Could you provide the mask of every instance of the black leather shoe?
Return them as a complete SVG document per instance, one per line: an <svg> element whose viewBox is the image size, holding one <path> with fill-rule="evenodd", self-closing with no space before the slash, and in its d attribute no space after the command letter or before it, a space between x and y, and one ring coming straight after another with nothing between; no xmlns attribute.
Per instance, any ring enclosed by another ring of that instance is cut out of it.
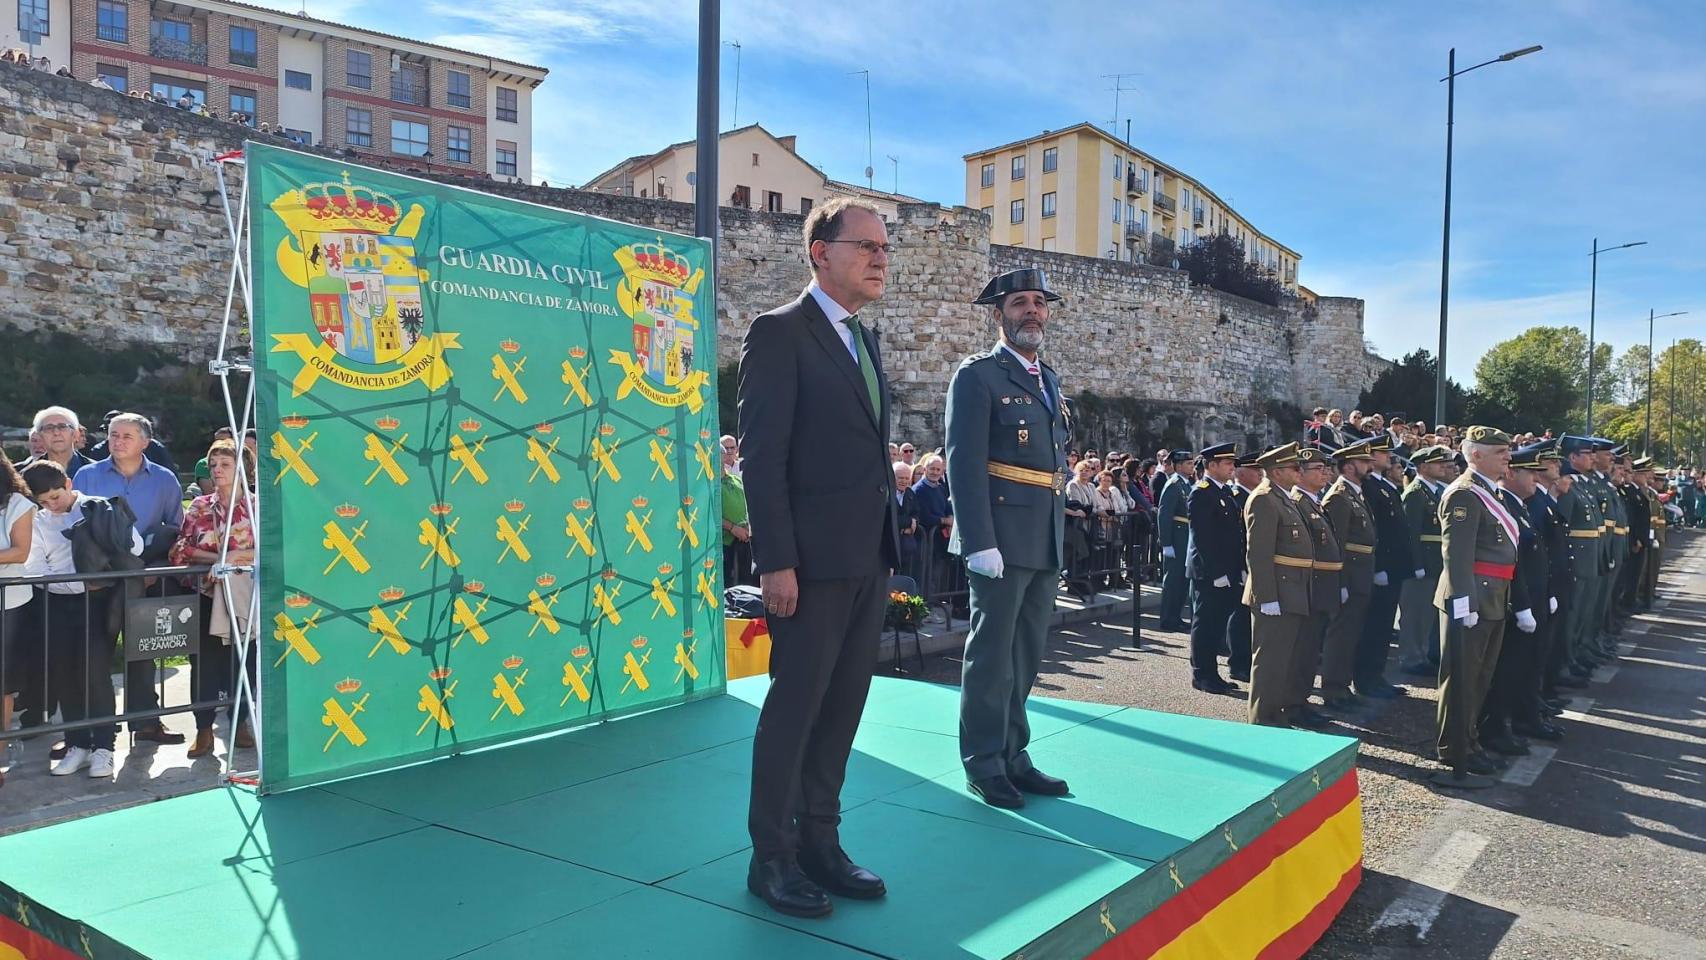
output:
<svg viewBox="0 0 1706 960"><path fill-rule="evenodd" d="M1588 678L1573 672L1566 672L1558 677L1555 681L1555 686L1570 689L1580 689L1588 686Z"/></svg>
<svg viewBox="0 0 1706 960"><path fill-rule="evenodd" d="M1502 772L1510 766L1511 760L1507 757L1501 754L1484 750L1479 750L1473 756L1481 758L1484 761L1493 765L1497 770Z"/></svg>
<svg viewBox="0 0 1706 960"><path fill-rule="evenodd" d="M1551 741L1557 741L1563 739L1563 733L1562 729L1543 720L1537 720L1530 722L1512 724L1512 732L1523 737Z"/></svg>
<svg viewBox="0 0 1706 960"><path fill-rule="evenodd" d="M1192 687L1197 690L1219 695L1229 694L1238 690L1238 686L1216 677L1212 677L1205 679L1192 679Z"/></svg>
<svg viewBox="0 0 1706 960"><path fill-rule="evenodd" d="M1372 682L1368 684L1358 684L1355 691L1359 695L1379 699L1393 699L1401 695L1401 688L1382 682Z"/></svg>
<svg viewBox="0 0 1706 960"><path fill-rule="evenodd" d="M1463 768L1466 773L1484 776L1496 776L1502 769L1480 754L1472 754L1464 761ZM1451 764L1442 760L1442 764L1450 768Z"/></svg>
<svg viewBox="0 0 1706 960"><path fill-rule="evenodd" d="M813 882L830 893L853 899L869 900L882 898L886 893L886 887L882 879L871 871L852 863L840 846L817 849L802 849L798 856L799 869Z"/></svg>
<svg viewBox="0 0 1706 960"><path fill-rule="evenodd" d="M1248 670L1239 670L1229 669L1229 676L1232 681L1248 683L1250 680L1250 674Z"/></svg>
<svg viewBox="0 0 1706 960"><path fill-rule="evenodd" d="M1007 777L998 776L968 781L968 789L989 805L1005 809L1018 809L1025 806L1025 798Z"/></svg>
<svg viewBox="0 0 1706 960"><path fill-rule="evenodd" d="M804 873L796 860L790 857L779 857L764 861L754 861L749 867L747 885L750 892L764 900L772 909L787 915L805 918L825 917L833 911L833 905L825 891Z"/></svg>
<svg viewBox="0 0 1706 960"><path fill-rule="evenodd" d="M1523 756L1528 755L1530 751L1526 745L1508 735L1497 735L1499 736L1483 737L1481 741L1483 747L1491 752L1507 756Z"/></svg>
<svg viewBox="0 0 1706 960"><path fill-rule="evenodd" d="M1304 705L1293 711L1293 725L1305 729L1318 729L1328 725L1331 721L1327 716L1316 711Z"/></svg>
<svg viewBox="0 0 1706 960"><path fill-rule="evenodd" d="M1538 709L1539 713L1544 717L1549 718L1554 718L1562 715L1565 708L1556 704L1551 701L1544 701L1539 704Z"/></svg>
<svg viewBox="0 0 1706 960"><path fill-rule="evenodd" d="M1033 767L1021 774L1010 774L1007 778L1012 785L1022 792L1046 796L1065 796L1070 792L1066 780L1049 776Z"/></svg>

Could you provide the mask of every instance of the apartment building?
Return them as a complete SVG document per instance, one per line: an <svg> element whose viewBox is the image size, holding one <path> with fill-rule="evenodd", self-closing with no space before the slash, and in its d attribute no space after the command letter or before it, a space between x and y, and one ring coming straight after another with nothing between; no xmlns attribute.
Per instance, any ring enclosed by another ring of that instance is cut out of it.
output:
<svg viewBox="0 0 1706 960"><path fill-rule="evenodd" d="M1087 122L966 155L966 205L980 209L991 218L991 243L1133 261L1164 261L1177 249L1208 235L1224 233L1241 242L1250 261L1271 272L1290 292L1297 293L1300 254L1259 230L1201 182L1123 142L1092 123Z"/></svg>
<svg viewBox="0 0 1706 960"><path fill-rule="evenodd" d="M304 144L353 149L361 155L441 172L489 173L495 177L531 178L531 96L548 72L543 68L228 0L16 0L18 17L0 19L0 47L28 49L72 70L79 79L102 78L116 89L156 91L174 101L186 94L218 115L242 113Z"/></svg>

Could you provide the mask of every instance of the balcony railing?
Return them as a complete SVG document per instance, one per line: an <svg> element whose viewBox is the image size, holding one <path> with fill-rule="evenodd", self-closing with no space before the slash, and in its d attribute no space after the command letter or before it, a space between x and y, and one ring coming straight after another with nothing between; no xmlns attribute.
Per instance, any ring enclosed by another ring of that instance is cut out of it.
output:
<svg viewBox="0 0 1706 960"><path fill-rule="evenodd" d="M1138 223L1127 223L1125 226L1125 235L1128 240L1136 239L1141 240L1143 236L1144 232L1142 225Z"/></svg>
<svg viewBox="0 0 1706 960"><path fill-rule="evenodd" d="M1129 195L1140 195L1144 193L1146 185L1145 179L1129 173L1126 178L1126 189Z"/></svg>
<svg viewBox="0 0 1706 960"><path fill-rule="evenodd" d="M425 79L400 74L392 76L390 98L395 102L419 106L426 106L428 101Z"/></svg>
<svg viewBox="0 0 1706 960"><path fill-rule="evenodd" d="M1204 212L1203 208L1199 206L1194 208L1193 213L1193 225L1196 227L1202 227L1204 224Z"/></svg>
<svg viewBox="0 0 1706 960"><path fill-rule="evenodd" d="M128 26L110 25L97 25L97 36L98 40L120 43L128 43Z"/></svg>
<svg viewBox="0 0 1706 960"><path fill-rule="evenodd" d="M1176 210L1176 204L1174 200L1164 194L1157 192L1153 198L1155 207L1170 216L1174 214Z"/></svg>
<svg viewBox="0 0 1706 960"><path fill-rule="evenodd" d="M184 41L157 35L150 38L150 55L156 58L189 63L205 66L207 62L207 44L203 42Z"/></svg>

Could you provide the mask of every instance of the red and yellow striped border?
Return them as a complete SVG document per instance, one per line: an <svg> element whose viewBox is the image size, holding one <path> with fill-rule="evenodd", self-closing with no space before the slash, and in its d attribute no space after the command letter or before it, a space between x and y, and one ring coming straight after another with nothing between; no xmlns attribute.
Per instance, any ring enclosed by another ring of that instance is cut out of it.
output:
<svg viewBox="0 0 1706 960"><path fill-rule="evenodd" d="M80 956L4 915L0 915L0 960L83 960Z"/></svg>
<svg viewBox="0 0 1706 960"><path fill-rule="evenodd" d="M1279 960L1299 957L1323 934L1361 879L1362 828L1360 798L1354 765L1338 780L1210 872L1168 900L1090 955L1095 960L1216 960L1239 957Z"/></svg>

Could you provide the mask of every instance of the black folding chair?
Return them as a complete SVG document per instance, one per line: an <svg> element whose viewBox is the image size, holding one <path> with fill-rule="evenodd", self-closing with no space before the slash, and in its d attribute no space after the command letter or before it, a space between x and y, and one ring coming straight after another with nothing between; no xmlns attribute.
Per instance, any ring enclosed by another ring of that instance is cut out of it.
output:
<svg viewBox="0 0 1706 960"><path fill-rule="evenodd" d="M914 641L919 673L923 673L925 665L922 649L921 638L916 624L903 625L889 617L886 611L887 602L885 599L885 624L889 630L894 643L894 671L898 676L905 673L902 663L902 632L909 633ZM890 577L888 588L889 593L901 592L915 596L921 596L916 581L911 577L897 574Z"/></svg>

